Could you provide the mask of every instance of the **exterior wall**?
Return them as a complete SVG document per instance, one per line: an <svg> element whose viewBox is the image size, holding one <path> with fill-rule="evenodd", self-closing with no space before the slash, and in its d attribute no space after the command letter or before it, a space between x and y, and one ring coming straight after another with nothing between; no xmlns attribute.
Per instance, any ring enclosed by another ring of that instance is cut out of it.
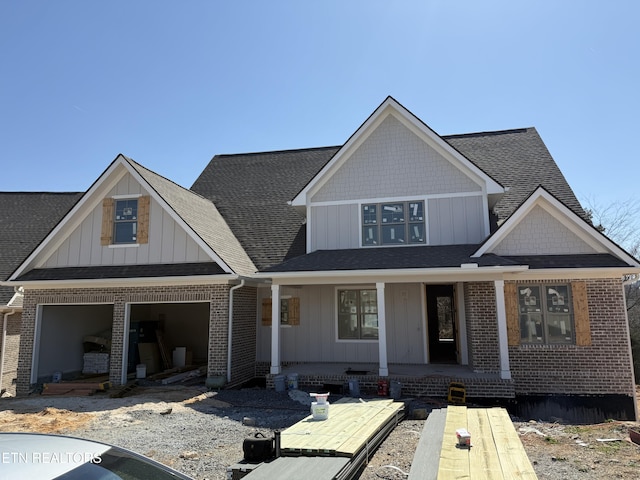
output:
<svg viewBox="0 0 640 480"><path fill-rule="evenodd" d="M283 287L281 294L300 298L300 325L292 326L281 326L281 362L340 362L377 363L379 356L377 341L337 341L337 295L335 286L305 286L295 289ZM426 335L422 310L422 286L418 284L387 284L385 290L387 325L387 333L388 361L394 363L419 364L424 363L424 347ZM263 326L260 321L261 315L262 298L269 297L271 292L267 289L260 289L258 293L258 334L257 359L261 362L270 362L271 342L271 326Z"/></svg>
<svg viewBox="0 0 640 480"><path fill-rule="evenodd" d="M257 313L256 304L257 289L253 287L245 287L234 291L233 310L232 353L231 380L230 384L235 384L252 379L256 376L256 317Z"/></svg>
<svg viewBox="0 0 640 480"><path fill-rule="evenodd" d="M17 394L22 395L28 393L30 387L33 350L34 346L37 310L39 304L77 305L82 304L108 303L113 305L112 342L111 348L110 381L115 385L120 385L123 362L126 305L130 303L159 302L210 302L208 376L226 375L227 357L228 297L229 285L185 285L183 286L168 286L124 288L25 290L23 311L20 336L20 353L18 361L18 373Z"/></svg>
<svg viewBox="0 0 640 480"><path fill-rule="evenodd" d="M326 184L321 187L313 196L311 202L333 201L421 195L428 194L444 194L464 192L480 192L481 187L443 157L439 153L406 127L394 115L388 115L376 130L371 133Z"/></svg>
<svg viewBox="0 0 640 480"><path fill-rule="evenodd" d="M480 282L476 283L464 283L466 325L469 356L469 364L475 373L500 373L500 362L497 323L497 313L495 299L495 290L493 282Z"/></svg>
<svg viewBox="0 0 640 480"><path fill-rule="evenodd" d="M617 279L596 279L587 281L587 290L591 338L591 346L559 345L522 345L509 347L511 370L518 395L553 394L563 395L602 394L616 394L633 395L633 374L629 343L627 319L621 281Z"/></svg>
<svg viewBox="0 0 640 480"><path fill-rule="evenodd" d="M531 211L507 236L492 252L498 255L542 255L565 254L590 254L597 253L594 249L579 238L558 220L539 206L535 206Z"/></svg>
<svg viewBox="0 0 640 480"><path fill-rule="evenodd" d="M5 342L4 362L2 384L2 389L12 395L16 395L16 387L18 362L20 342L21 321L22 313L16 313L7 317L7 334ZM4 319L4 314L0 314L0 318Z"/></svg>
<svg viewBox="0 0 640 480"><path fill-rule="evenodd" d="M485 236L483 206L483 198L479 196L463 196L465 197L440 198L428 199L427 206L427 217L428 223L427 232L429 245L453 245L479 243L484 240Z"/></svg>
<svg viewBox="0 0 640 480"><path fill-rule="evenodd" d="M335 249L347 249L360 247L360 223L359 204L350 204L323 206L313 206L309 209L311 213L310 220L312 224L311 233L311 251Z"/></svg>
<svg viewBox="0 0 640 480"><path fill-rule="evenodd" d="M45 268L105 265L173 263L207 261L211 260L203 251L152 197L150 206L149 227L149 243L136 246L115 248L101 245L102 203L98 204L45 262ZM146 194L131 175L127 174L107 195Z"/></svg>

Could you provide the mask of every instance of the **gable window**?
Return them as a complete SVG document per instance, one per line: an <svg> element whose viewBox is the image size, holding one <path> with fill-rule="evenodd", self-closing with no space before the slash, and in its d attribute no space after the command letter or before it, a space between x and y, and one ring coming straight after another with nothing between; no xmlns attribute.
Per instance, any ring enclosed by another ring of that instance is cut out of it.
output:
<svg viewBox="0 0 640 480"><path fill-rule="evenodd" d="M520 339L522 343L539 344L574 344L574 319L570 285L563 284L559 285L546 285L517 285L517 292L520 327Z"/></svg>
<svg viewBox="0 0 640 480"><path fill-rule="evenodd" d="M362 246L392 245L425 244L425 228L424 201L406 201L375 204L362 204Z"/></svg>
<svg viewBox="0 0 640 480"><path fill-rule="evenodd" d="M116 245L135 245L148 243L149 214L150 200L150 196L136 196L138 197L120 198L104 198L102 208L102 222L101 245L105 246Z"/></svg>
<svg viewBox="0 0 640 480"><path fill-rule="evenodd" d="M113 244L133 243L137 243L137 232L138 210L138 198L134 199L123 199L115 201L114 229L113 240Z"/></svg>
<svg viewBox="0 0 640 480"><path fill-rule="evenodd" d="M338 292L338 338L341 340L373 340L378 339L378 322L377 291L374 289L340 289Z"/></svg>

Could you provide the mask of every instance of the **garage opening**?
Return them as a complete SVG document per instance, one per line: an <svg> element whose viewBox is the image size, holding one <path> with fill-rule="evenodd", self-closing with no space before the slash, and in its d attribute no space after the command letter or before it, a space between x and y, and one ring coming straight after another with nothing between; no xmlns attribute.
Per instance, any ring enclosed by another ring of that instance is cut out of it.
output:
<svg viewBox="0 0 640 480"><path fill-rule="evenodd" d="M163 371L168 368L192 365L206 365L208 357L209 325L210 302L204 303L181 303L135 304L130 305L129 338L127 352L127 374L135 374L138 365L145 365L146 375L152 375Z"/></svg>
<svg viewBox="0 0 640 480"><path fill-rule="evenodd" d="M113 316L113 305L108 304L100 305L48 305L42 306L39 332L36 342L34 361L35 370L32 376L36 383L42 383L54 380L69 380L84 375L108 374L109 370Z"/></svg>

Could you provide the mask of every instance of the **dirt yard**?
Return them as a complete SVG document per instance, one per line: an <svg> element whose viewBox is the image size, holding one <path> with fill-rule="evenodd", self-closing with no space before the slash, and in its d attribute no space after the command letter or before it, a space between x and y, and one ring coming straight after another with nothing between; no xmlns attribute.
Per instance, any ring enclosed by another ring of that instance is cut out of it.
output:
<svg viewBox="0 0 640 480"><path fill-rule="evenodd" d="M112 399L104 394L87 397L33 396L26 398L0 400L0 431L38 432L70 435L118 445L146 455L200 480L226 479L226 468L242 459L242 440L257 430L268 434L293 424L308 415L308 407L295 401L285 393L261 390L206 392L203 387L141 389L134 395L120 399ZM594 425L571 425L533 421L514 421L515 426L539 479L577 480L610 478L640 479L640 447L629 440L628 427L639 425L634 422L610 422ZM376 452L360 476L360 480L406 479L425 421L408 419L398 425Z"/></svg>

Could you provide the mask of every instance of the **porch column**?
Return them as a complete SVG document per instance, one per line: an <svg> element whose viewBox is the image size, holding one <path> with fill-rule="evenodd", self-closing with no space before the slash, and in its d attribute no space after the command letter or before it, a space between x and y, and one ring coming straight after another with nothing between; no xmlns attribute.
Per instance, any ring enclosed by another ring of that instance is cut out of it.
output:
<svg viewBox="0 0 640 480"><path fill-rule="evenodd" d="M377 295L378 321L379 352L379 376L389 376L387 354L386 321L385 296L385 283L376 283Z"/></svg>
<svg viewBox="0 0 640 480"><path fill-rule="evenodd" d="M511 379L509 359L506 312L504 290L504 280L496 280L494 282L496 302L497 323L498 331L498 337L500 361L500 375L502 379Z"/></svg>
<svg viewBox="0 0 640 480"><path fill-rule="evenodd" d="M280 318L281 314L280 309L280 285L271 285L272 299L271 333L271 362L270 373L274 375L281 373L280 356Z"/></svg>

